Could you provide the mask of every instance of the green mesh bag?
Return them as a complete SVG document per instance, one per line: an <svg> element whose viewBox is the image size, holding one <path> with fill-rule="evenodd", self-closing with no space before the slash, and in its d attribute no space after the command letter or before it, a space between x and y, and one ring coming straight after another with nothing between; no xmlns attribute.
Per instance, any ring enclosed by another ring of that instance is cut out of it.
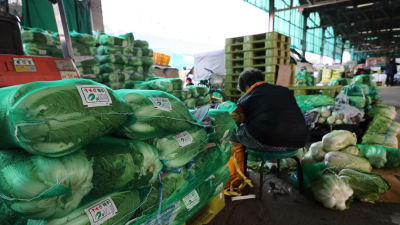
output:
<svg viewBox="0 0 400 225"><path fill-rule="evenodd" d="M170 80L173 86L173 90L182 90L183 88L183 81L179 78L172 78L168 79Z"/></svg>
<svg viewBox="0 0 400 225"><path fill-rule="evenodd" d="M21 216L17 216L19 215L13 211L6 206L3 202L1 202L0 207L0 221L5 225L26 225L28 221L29 220Z"/></svg>
<svg viewBox="0 0 400 225"><path fill-rule="evenodd" d="M157 137L146 141L152 145L158 150L160 159L164 166L164 169L169 169L178 168L188 163L198 154L199 154L208 143L209 139L206 129L200 126L195 126L195 127L182 132L178 132L168 135L161 137Z"/></svg>
<svg viewBox="0 0 400 225"><path fill-rule="evenodd" d="M142 48L136 47L135 46L132 50L132 56L138 57L142 57L143 55Z"/></svg>
<svg viewBox="0 0 400 225"><path fill-rule="evenodd" d="M172 84L171 79L159 79L157 80L149 81L149 85L151 89L156 90L168 92L172 92L174 90L173 86L173 82Z"/></svg>
<svg viewBox="0 0 400 225"><path fill-rule="evenodd" d="M308 110L313 107L318 107L331 105L335 105L335 101L332 97L324 95L300 95L302 96L298 96L295 98L298 105L302 112L303 113L304 113Z"/></svg>
<svg viewBox="0 0 400 225"><path fill-rule="evenodd" d="M188 98L183 101L185 105L188 109L194 109L196 106L197 98Z"/></svg>
<svg viewBox="0 0 400 225"><path fill-rule="evenodd" d="M302 163L303 171L303 187L306 188L310 187L310 183L317 181L321 176L324 170L333 167L324 164L323 162L318 162L320 163L312 164ZM293 180L293 182L297 188L298 186L299 188L299 182L297 178Z"/></svg>
<svg viewBox="0 0 400 225"><path fill-rule="evenodd" d="M32 82L27 84L9 87L0 89L0 94L2 98L0 102L0 123L2 128L0 132L0 148L23 148L33 154L39 154L51 157L58 157L72 152L79 149L97 138L113 132L126 123L133 124L136 120L131 107L121 98L111 90L100 84L86 79L67 79L69 80Z"/></svg>
<svg viewBox="0 0 400 225"><path fill-rule="evenodd" d="M191 95L191 92L187 89L182 89L182 96L181 100L184 101L189 98L189 95Z"/></svg>
<svg viewBox="0 0 400 225"><path fill-rule="evenodd" d="M383 134L387 134L391 136L395 137L400 134L400 124L382 115L379 115L379 114L375 116L373 120L370 124L368 128L367 133L370 132L380 133Z"/></svg>
<svg viewBox="0 0 400 225"><path fill-rule="evenodd" d="M377 103L376 102L368 112L367 111L366 118L370 120L374 119L374 117L380 114L390 119L394 120L396 116L396 108L393 106L389 106L383 103L379 104Z"/></svg>
<svg viewBox="0 0 400 225"><path fill-rule="evenodd" d="M146 214L143 213L128 222L131 224L149 224L178 225L182 224L192 217L210 201L215 197L220 194L229 178L229 170L227 165L223 165L219 169L209 176L209 178L205 180L199 180L195 177L191 177L178 188L173 193L169 198L163 199L160 212L156 206L152 210L148 210Z"/></svg>
<svg viewBox="0 0 400 225"><path fill-rule="evenodd" d="M119 64L105 63L106 64L101 64L99 68L100 68L100 73L107 73L122 72L124 70L124 66L123 64Z"/></svg>
<svg viewBox="0 0 400 225"><path fill-rule="evenodd" d="M218 105L217 109L219 110L226 111L231 114L235 109L236 108L236 104L235 103L230 101L225 101L227 102L224 102Z"/></svg>
<svg viewBox="0 0 400 225"><path fill-rule="evenodd" d="M192 129L196 125L199 123L180 100L169 94L164 92L152 90L119 90L114 92L125 100L128 105L132 107L138 120L139 121L131 126L124 126L116 133L121 136L136 140L145 140L174 133Z"/></svg>
<svg viewBox="0 0 400 225"><path fill-rule="evenodd" d="M131 49L133 49L134 45L134 37L133 33L129 32L131 33L122 34L124 35L119 35L119 38L121 38L125 40L126 40L126 44L128 48L129 47Z"/></svg>
<svg viewBox="0 0 400 225"><path fill-rule="evenodd" d="M116 64L121 64L123 65L127 63L128 62L128 58L126 56L118 54L114 54L116 55L108 55L98 56L100 60L101 64L109 63Z"/></svg>
<svg viewBox="0 0 400 225"><path fill-rule="evenodd" d="M24 51L26 55L37 56L52 56L54 50L56 49L55 46L47 45L48 44L38 43L33 42L31 43L24 43L23 45Z"/></svg>
<svg viewBox="0 0 400 225"><path fill-rule="evenodd" d="M89 47L85 45L78 43L73 42L72 44L73 52L74 56L95 56L97 52L96 48L94 47Z"/></svg>
<svg viewBox="0 0 400 225"><path fill-rule="evenodd" d="M365 96L369 94L370 92L370 90L369 86L366 85L361 83L355 83L350 85L344 86L342 92L347 95L350 96Z"/></svg>
<svg viewBox="0 0 400 225"><path fill-rule="evenodd" d="M142 50L142 56L151 57L153 57L154 53L152 49L146 48L141 48Z"/></svg>
<svg viewBox="0 0 400 225"><path fill-rule="evenodd" d="M80 75L91 74L99 75L100 73L100 67L97 65L90 66L82 65L81 66L77 66L77 68L79 72Z"/></svg>
<svg viewBox="0 0 400 225"><path fill-rule="evenodd" d="M141 196L138 190L127 190L108 194L108 196L100 198L84 204L70 213L64 217L56 219L50 220L29 220L27 225L42 225L46 224L69 225L88 225L92 223L98 222L99 219L103 220L102 225L124 225L134 214L139 206L141 202ZM89 217L84 209L89 209L91 217ZM111 216L106 212L112 212ZM105 218L104 214L109 216ZM102 210L103 206L105 208Z"/></svg>
<svg viewBox="0 0 400 225"><path fill-rule="evenodd" d="M77 67L82 66L98 66L100 65L100 61L99 58L95 57L92 58L94 59L89 59L78 62L75 63L75 64Z"/></svg>
<svg viewBox="0 0 400 225"><path fill-rule="evenodd" d="M295 86L307 86L307 77L296 77L295 80Z"/></svg>
<svg viewBox="0 0 400 225"><path fill-rule="evenodd" d="M146 66L146 71L143 72L147 73L152 74L154 73L155 69L154 66L148 66L147 68ZM172 79L176 79L174 78L169 78ZM151 75L153 76L155 75Z"/></svg>
<svg viewBox="0 0 400 225"><path fill-rule="evenodd" d="M23 31L21 32L22 40L23 43L28 43L32 42L35 43L39 43L49 45L56 45L56 42L52 35L44 33L44 32L34 30L31 30L27 31Z"/></svg>
<svg viewBox="0 0 400 225"><path fill-rule="evenodd" d="M102 83L103 79L102 75L100 74L101 75L89 74L80 74L81 76L82 77L80 78L87 79L91 80L95 82Z"/></svg>
<svg viewBox="0 0 400 225"><path fill-rule="evenodd" d="M134 81L143 81L144 79L144 78L143 74L142 74L138 72L133 72L135 73L128 73L129 75L129 80L125 80L125 82Z"/></svg>
<svg viewBox="0 0 400 225"><path fill-rule="evenodd" d="M353 78L353 79L356 83L360 83L365 84L369 86L370 86L370 81L371 83L374 78L372 75L358 75Z"/></svg>
<svg viewBox="0 0 400 225"><path fill-rule="evenodd" d="M207 87L205 86L189 85L190 86L186 86L185 89L187 89L191 91L192 95L191 97L192 97L196 98L201 96L205 96L207 95L209 91Z"/></svg>
<svg viewBox="0 0 400 225"><path fill-rule="evenodd" d="M296 77L310 77L311 75L311 73L307 71L299 71L296 75Z"/></svg>
<svg viewBox="0 0 400 225"><path fill-rule="evenodd" d="M141 84L139 83L143 83L143 81L128 81L126 82L121 85L121 89L134 89L135 86Z"/></svg>
<svg viewBox="0 0 400 225"><path fill-rule="evenodd" d="M153 76L155 77L149 77L144 80L146 81L150 81L160 79L166 79L163 77L159 77Z"/></svg>
<svg viewBox="0 0 400 225"><path fill-rule="evenodd" d="M137 47L144 49L142 48L148 48L149 46L148 42L144 40L135 40L134 42L134 46Z"/></svg>
<svg viewBox="0 0 400 225"><path fill-rule="evenodd" d="M237 127L235 122L230 114L226 111L214 109L210 109L209 111L209 115L208 116L213 118L216 120L211 121L211 130L217 134L214 137L210 138L209 142L220 143L227 141L229 141L230 137L233 132Z"/></svg>
<svg viewBox="0 0 400 225"><path fill-rule="evenodd" d="M372 101L378 101L382 98L381 97L378 93L374 93L370 95Z"/></svg>
<svg viewBox="0 0 400 225"><path fill-rule="evenodd" d="M152 81L147 81L149 82L141 82L140 84L136 85L135 85L134 89L141 90L151 90L150 85Z"/></svg>
<svg viewBox="0 0 400 225"><path fill-rule="evenodd" d="M104 83L115 82L126 82L124 81L129 80L129 74L125 73L104 73L103 75L102 73L103 81Z"/></svg>
<svg viewBox="0 0 400 225"><path fill-rule="evenodd" d="M99 46L97 49L97 54L100 55L107 55L118 54L122 54L124 50L124 48L123 47L115 46Z"/></svg>
<svg viewBox="0 0 400 225"><path fill-rule="evenodd" d="M153 66L153 62L154 63L152 58L148 57L141 56L143 57L141 57L142 63L142 64L144 71L145 71L152 72L150 71Z"/></svg>
<svg viewBox="0 0 400 225"><path fill-rule="evenodd" d="M365 97L361 96L348 96L350 103L350 105L352 105L357 108L364 108L366 105L366 101L367 101Z"/></svg>
<svg viewBox="0 0 400 225"><path fill-rule="evenodd" d="M201 96L197 98L196 103L196 107L207 105L207 104L209 101L208 97L206 96Z"/></svg>
<svg viewBox="0 0 400 225"><path fill-rule="evenodd" d="M135 66L125 65L123 71L129 73L133 73L137 72L138 73L143 74L143 67L141 66Z"/></svg>
<svg viewBox="0 0 400 225"><path fill-rule="evenodd" d="M140 57L129 57L127 63L128 65L136 67L141 66L142 66L142 61Z"/></svg>
<svg viewBox="0 0 400 225"><path fill-rule="evenodd" d="M86 46L93 47L95 46L95 37L91 35L78 33L74 31L70 33L71 41L74 42L82 44ZM58 37L59 39L59 36Z"/></svg>
<svg viewBox="0 0 400 225"><path fill-rule="evenodd" d="M182 91L174 90L176 91L174 91L170 93L168 94L170 94L177 98L181 100L182 98Z"/></svg>
<svg viewBox="0 0 400 225"><path fill-rule="evenodd" d="M344 86L349 85L354 81L350 78L341 78L331 81L330 85L333 86L340 85Z"/></svg>
<svg viewBox="0 0 400 225"><path fill-rule="evenodd" d="M357 145L360 151L359 152L359 156L368 159L372 166L376 168L400 168L400 150L396 148L392 148L376 145Z"/></svg>
<svg viewBox="0 0 400 225"><path fill-rule="evenodd" d="M380 134L373 132L368 132L362 137L362 141L361 144L364 145L379 145L391 148L397 148L398 146L398 141L396 137L393 137L389 135Z"/></svg>

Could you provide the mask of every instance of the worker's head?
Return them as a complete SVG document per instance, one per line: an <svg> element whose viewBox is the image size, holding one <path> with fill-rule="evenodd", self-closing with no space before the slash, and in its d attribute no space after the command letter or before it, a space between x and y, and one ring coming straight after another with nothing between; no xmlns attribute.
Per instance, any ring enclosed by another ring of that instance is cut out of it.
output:
<svg viewBox="0 0 400 225"><path fill-rule="evenodd" d="M192 83L192 79L189 77L187 77L186 80L186 84L191 84Z"/></svg>
<svg viewBox="0 0 400 225"><path fill-rule="evenodd" d="M260 70L252 68L253 69L248 69L242 72L239 76L238 83L238 87L239 91L244 92L245 92L253 85L258 82L263 81L265 80L265 76Z"/></svg>
<svg viewBox="0 0 400 225"><path fill-rule="evenodd" d="M391 59L390 63L391 61L391 63L395 63L395 59L393 59L395 58Z"/></svg>

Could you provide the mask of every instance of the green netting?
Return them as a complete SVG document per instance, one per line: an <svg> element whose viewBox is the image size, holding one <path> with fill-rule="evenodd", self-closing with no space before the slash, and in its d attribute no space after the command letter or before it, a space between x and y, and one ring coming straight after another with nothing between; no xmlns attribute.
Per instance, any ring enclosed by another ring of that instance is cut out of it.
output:
<svg viewBox="0 0 400 225"><path fill-rule="evenodd" d="M153 65L153 63L154 63L152 58L143 56L141 58L142 64L144 71L149 71L150 69Z"/></svg>
<svg viewBox="0 0 400 225"><path fill-rule="evenodd" d="M147 41L143 40L135 40L134 44L136 48L137 47L143 48L147 48L149 47L149 43Z"/></svg>
<svg viewBox="0 0 400 225"><path fill-rule="evenodd" d="M369 86L366 85L361 83L355 83L350 85L344 86L342 92L347 95L350 96L366 96L370 93L370 89Z"/></svg>
<svg viewBox="0 0 400 225"><path fill-rule="evenodd" d="M363 108L367 105L366 102L366 98L362 96L348 96L350 103L350 105L352 105L357 108Z"/></svg>
<svg viewBox="0 0 400 225"><path fill-rule="evenodd" d="M119 130L118 135L136 140L146 140L152 138L192 129L195 125L199 123L193 115L188 110L180 100L169 94L161 91L149 90L119 90L114 92L127 102L133 109L138 120L139 121L131 126L125 126Z"/></svg>
<svg viewBox="0 0 400 225"><path fill-rule="evenodd" d="M156 90L168 92L172 92L174 90L173 86L173 82L172 84L171 79L159 79L157 80L149 81L149 85L151 89Z"/></svg>
<svg viewBox="0 0 400 225"><path fill-rule="evenodd" d="M155 69L154 66L145 66L146 70L147 71L143 71L146 73L153 74ZM169 79L173 79L175 78L171 78Z"/></svg>
<svg viewBox="0 0 400 225"><path fill-rule="evenodd" d="M380 114L381 115L389 118L393 120L395 119L396 115L396 110L394 106L389 106L383 103L375 103L369 111L367 112L366 117L366 118L370 120L374 119L374 117Z"/></svg>
<svg viewBox="0 0 400 225"><path fill-rule="evenodd" d="M153 57L154 53L152 49L144 48L142 48L142 56Z"/></svg>
<svg viewBox="0 0 400 225"><path fill-rule="evenodd" d="M70 33L70 37L72 42L79 43L89 47L94 47L95 45L95 37L94 37L91 35L87 34L83 34L73 31L71 32ZM59 33L54 33L53 36L57 44L59 45L61 44L59 36Z"/></svg>
<svg viewBox="0 0 400 225"><path fill-rule="evenodd" d="M332 97L324 95L302 95L296 97L296 101L298 105L302 112L303 113L304 113L308 110L313 107L318 107L331 105L335 105L335 101Z"/></svg>
<svg viewBox="0 0 400 225"><path fill-rule="evenodd" d="M127 46L131 49L133 49L134 45L134 37L133 33L125 33L127 34L119 35L119 37L126 40L127 44Z"/></svg>
<svg viewBox="0 0 400 225"><path fill-rule="evenodd" d="M5 225L26 225L28 221L29 220L25 218L21 216L20 216L10 209L2 202L1 201L0 210L0 221Z"/></svg>
<svg viewBox="0 0 400 225"><path fill-rule="evenodd" d="M140 57L129 57L127 63L128 65L136 67L141 66L142 66L142 61Z"/></svg>
<svg viewBox="0 0 400 225"><path fill-rule="evenodd" d="M213 118L216 120L211 121L211 130L217 134L214 137L210 138L209 142L220 143L227 141L229 141L229 139L231 135L236 127L237 129L236 124L231 115L226 111L214 109L210 109L209 111L209 115L208 116Z"/></svg>
<svg viewBox="0 0 400 225"><path fill-rule="evenodd" d="M97 44L105 46L124 46L124 47L128 46L128 41L126 40L122 37L117 37L100 32L97 36L96 39Z"/></svg>
<svg viewBox="0 0 400 225"><path fill-rule="evenodd" d="M370 95L372 101L378 101L382 98L381 97L378 93L374 93Z"/></svg>
<svg viewBox="0 0 400 225"><path fill-rule="evenodd" d="M201 96L205 96L207 95L209 90L208 89L206 86L201 86L193 85L189 85L191 86L187 86L184 88L190 90L192 95L191 97L192 97L196 98Z"/></svg>
<svg viewBox="0 0 400 225"><path fill-rule="evenodd" d="M362 141L361 144L364 145L379 145L391 148L397 148L398 146L398 141L396 137L393 137L388 135L380 134L373 132L368 132L362 137Z"/></svg>
<svg viewBox="0 0 400 225"><path fill-rule="evenodd" d="M356 83L360 83L365 84L369 86L371 86L370 84L374 78L372 75L358 75L353 78L353 79Z"/></svg>
<svg viewBox="0 0 400 225"><path fill-rule="evenodd" d="M375 167L376 168L399 168L400 166L400 150L396 148L390 148L382 146L374 145L357 145L360 151L358 156L362 157L367 158L371 165Z"/></svg>
<svg viewBox="0 0 400 225"><path fill-rule="evenodd" d="M195 126L195 127L182 132L177 132L166 136L154 138L146 141L157 149L159 153L160 159L164 166L164 168L178 168L186 164L202 151L204 147L208 144L209 138L206 129L200 126Z"/></svg>
<svg viewBox="0 0 400 225"><path fill-rule="evenodd" d="M1 126L0 135L1 148L23 148L33 154L40 154L52 157L56 157L71 153L94 140L100 137L113 132L119 127L127 123L132 125L136 120L132 110L123 99L118 96L111 90L98 83L85 79L68 79L70 80L32 82L27 84L9 87L0 89L0 96L2 96L0 103L0 122ZM84 104L82 99L86 99Z"/></svg>
<svg viewBox="0 0 400 225"><path fill-rule="evenodd" d="M207 105L207 104L209 101L208 97L206 96L201 96L197 98L196 103L196 107Z"/></svg>
<svg viewBox="0 0 400 225"><path fill-rule="evenodd" d="M188 98L183 101L185 105L188 109L192 109L196 108L196 106L197 98Z"/></svg>
<svg viewBox="0 0 400 225"><path fill-rule="evenodd" d="M302 163L303 171L303 187L306 188L310 187L310 183L317 181L321 176L323 171L328 168L333 168L330 166L326 165L322 162L318 162L320 163L312 164ZM295 186L299 187L299 184L298 179L293 180L293 182L295 185Z"/></svg>
<svg viewBox="0 0 400 225"><path fill-rule="evenodd" d="M173 86L173 90L182 90L183 88L183 80L182 80L179 78L171 78L168 80L170 80Z"/></svg>
<svg viewBox="0 0 400 225"><path fill-rule="evenodd" d="M27 43L23 44L23 47L26 55L39 56L52 56L54 50L55 52L57 48L54 46L41 43L29 42L31 43Z"/></svg>
<svg viewBox="0 0 400 225"><path fill-rule="evenodd" d="M94 59L89 59L79 62L75 63L76 66L98 66L100 65L100 61L99 58L95 57L92 58Z"/></svg>
<svg viewBox="0 0 400 225"><path fill-rule="evenodd" d="M136 47L135 46L132 50L132 56L141 57L143 56L142 48Z"/></svg>
<svg viewBox="0 0 400 225"><path fill-rule="evenodd" d="M134 89L135 86L140 84L144 82L142 81L129 81L127 82L126 82L121 85L121 89Z"/></svg>
<svg viewBox="0 0 400 225"><path fill-rule="evenodd" d="M124 70L124 66L123 64L119 64L105 63L106 64L101 64L99 68L100 68L100 73L113 73L118 71L116 70L122 71Z"/></svg>
<svg viewBox="0 0 400 225"><path fill-rule="evenodd" d="M372 132L384 134L387 134L395 137L400 134L400 124L384 116L377 114L379 115L375 116L373 120L370 124L368 128L367 132Z"/></svg>
<svg viewBox="0 0 400 225"><path fill-rule="evenodd" d="M143 74L143 67L141 66L135 66L125 65L123 71L128 73L132 73L136 72L142 74Z"/></svg>
<svg viewBox="0 0 400 225"><path fill-rule="evenodd" d="M307 83L307 77L296 77L295 80L295 86L308 86Z"/></svg>
<svg viewBox="0 0 400 225"><path fill-rule="evenodd" d="M21 32L22 38L23 43L27 43L31 42L44 44L51 45L55 45L56 43L55 39L52 36L52 35L39 31L35 30L31 30L27 31L23 31Z"/></svg>
<svg viewBox="0 0 400 225"><path fill-rule="evenodd" d="M148 77L148 79L147 77L145 81L150 81L160 79L164 79L164 77Z"/></svg>
<svg viewBox="0 0 400 225"><path fill-rule="evenodd" d="M91 74L99 75L100 73L100 67L97 65L92 66L80 65L82 66L77 66L77 68L79 72L80 75Z"/></svg>
<svg viewBox="0 0 400 225"><path fill-rule="evenodd" d="M134 72L136 73L128 73L129 75L129 80L125 80L125 82L132 81L143 81L144 79L144 75L139 72Z"/></svg>
<svg viewBox="0 0 400 225"><path fill-rule="evenodd" d="M224 102L217 106L219 107L216 109L220 110L223 110L229 112L227 113L232 113L235 109L236 108L236 104L235 103L230 101L225 101L227 102Z"/></svg>
<svg viewBox="0 0 400 225"><path fill-rule="evenodd" d="M104 73L103 75L102 73L103 81L104 83L117 82L124 82L125 80L129 80L129 74L123 73Z"/></svg>
<svg viewBox="0 0 400 225"><path fill-rule="evenodd" d="M347 86L345 85L349 85L354 81L350 78L341 78L331 81L330 85L333 86L338 85Z"/></svg>
<svg viewBox="0 0 400 225"><path fill-rule="evenodd" d="M185 101L188 97L189 99L189 95L192 95L190 93L192 92L188 91L187 92L187 88L186 91L184 88L181 93L182 93L182 96L181 101Z"/></svg>
<svg viewBox="0 0 400 225"><path fill-rule="evenodd" d="M97 54L100 55L107 55L118 54L122 54L124 52L124 48L123 47L115 46L99 46L97 49Z"/></svg>
<svg viewBox="0 0 400 225"><path fill-rule="evenodd" d="M182 91L174 91L170 93L168 94L170 94L177 98L181 100L182 98Z"/></svg>
<svg viewBox="0 0 400 225"><path fill-rule="evenodd" d="M92 80L92 81L96 82L101 83L103 82L103 78L101 74L100 75L90 74L80 74L81 76L81 78L86 79Z"/></svg>

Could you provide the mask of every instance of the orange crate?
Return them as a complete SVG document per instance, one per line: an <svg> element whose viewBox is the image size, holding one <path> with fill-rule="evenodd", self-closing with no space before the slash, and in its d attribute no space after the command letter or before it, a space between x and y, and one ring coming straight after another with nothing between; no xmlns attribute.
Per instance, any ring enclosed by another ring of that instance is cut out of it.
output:
<svg viewBox="0 0 400 225"><path fill-rule="evenodd" d="M161 65L162 55L161 53L155 53L154 51L153 59L154 63L160 65Z"/></svg>
<svg viewBox="0 0 400 225"><path fill-rule="evenodd" d="M234 164L233 160L234 152L238 164L241 171L244 175L244 158L245 148L243 145L236 143L231 142L232 148L232 155L229 162L228 163L227 162L230 173L230 177L225 187L225 189L229 188L232 181L233 180L237 178L240 178L233 183L233 186L237 186L241 184L243 181L243 179L238 172Z"/></svg>
<svg viewBox="0 0 400 225"><path fill-rule="evenodd" d="M170 57L170 56L162 54L162 57L160 65L167 66L169 65Z"/></svg>

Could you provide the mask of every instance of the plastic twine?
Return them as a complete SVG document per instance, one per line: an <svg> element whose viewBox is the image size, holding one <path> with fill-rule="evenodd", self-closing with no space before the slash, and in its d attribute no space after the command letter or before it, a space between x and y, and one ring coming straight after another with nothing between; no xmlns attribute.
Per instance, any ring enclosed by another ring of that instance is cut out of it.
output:
<svg viewBox="0 0 400 225"><path fill-rule="evenodd" d="M187 167L187 172L189 172L195 161L194 160L193 158L191 161L190 160L188 164L187 162L186 169Z"/></svg>
<svg viewBox="0 0 400 225"><path fill-rule="evenodd" d="M159 219L161 211L162 205L162 192L163 184L161 179L161 175L163 172L164 171L160 171L159 176L160 183L159 184L159 207L157 215L157 221L159 225Z"/></svg>

